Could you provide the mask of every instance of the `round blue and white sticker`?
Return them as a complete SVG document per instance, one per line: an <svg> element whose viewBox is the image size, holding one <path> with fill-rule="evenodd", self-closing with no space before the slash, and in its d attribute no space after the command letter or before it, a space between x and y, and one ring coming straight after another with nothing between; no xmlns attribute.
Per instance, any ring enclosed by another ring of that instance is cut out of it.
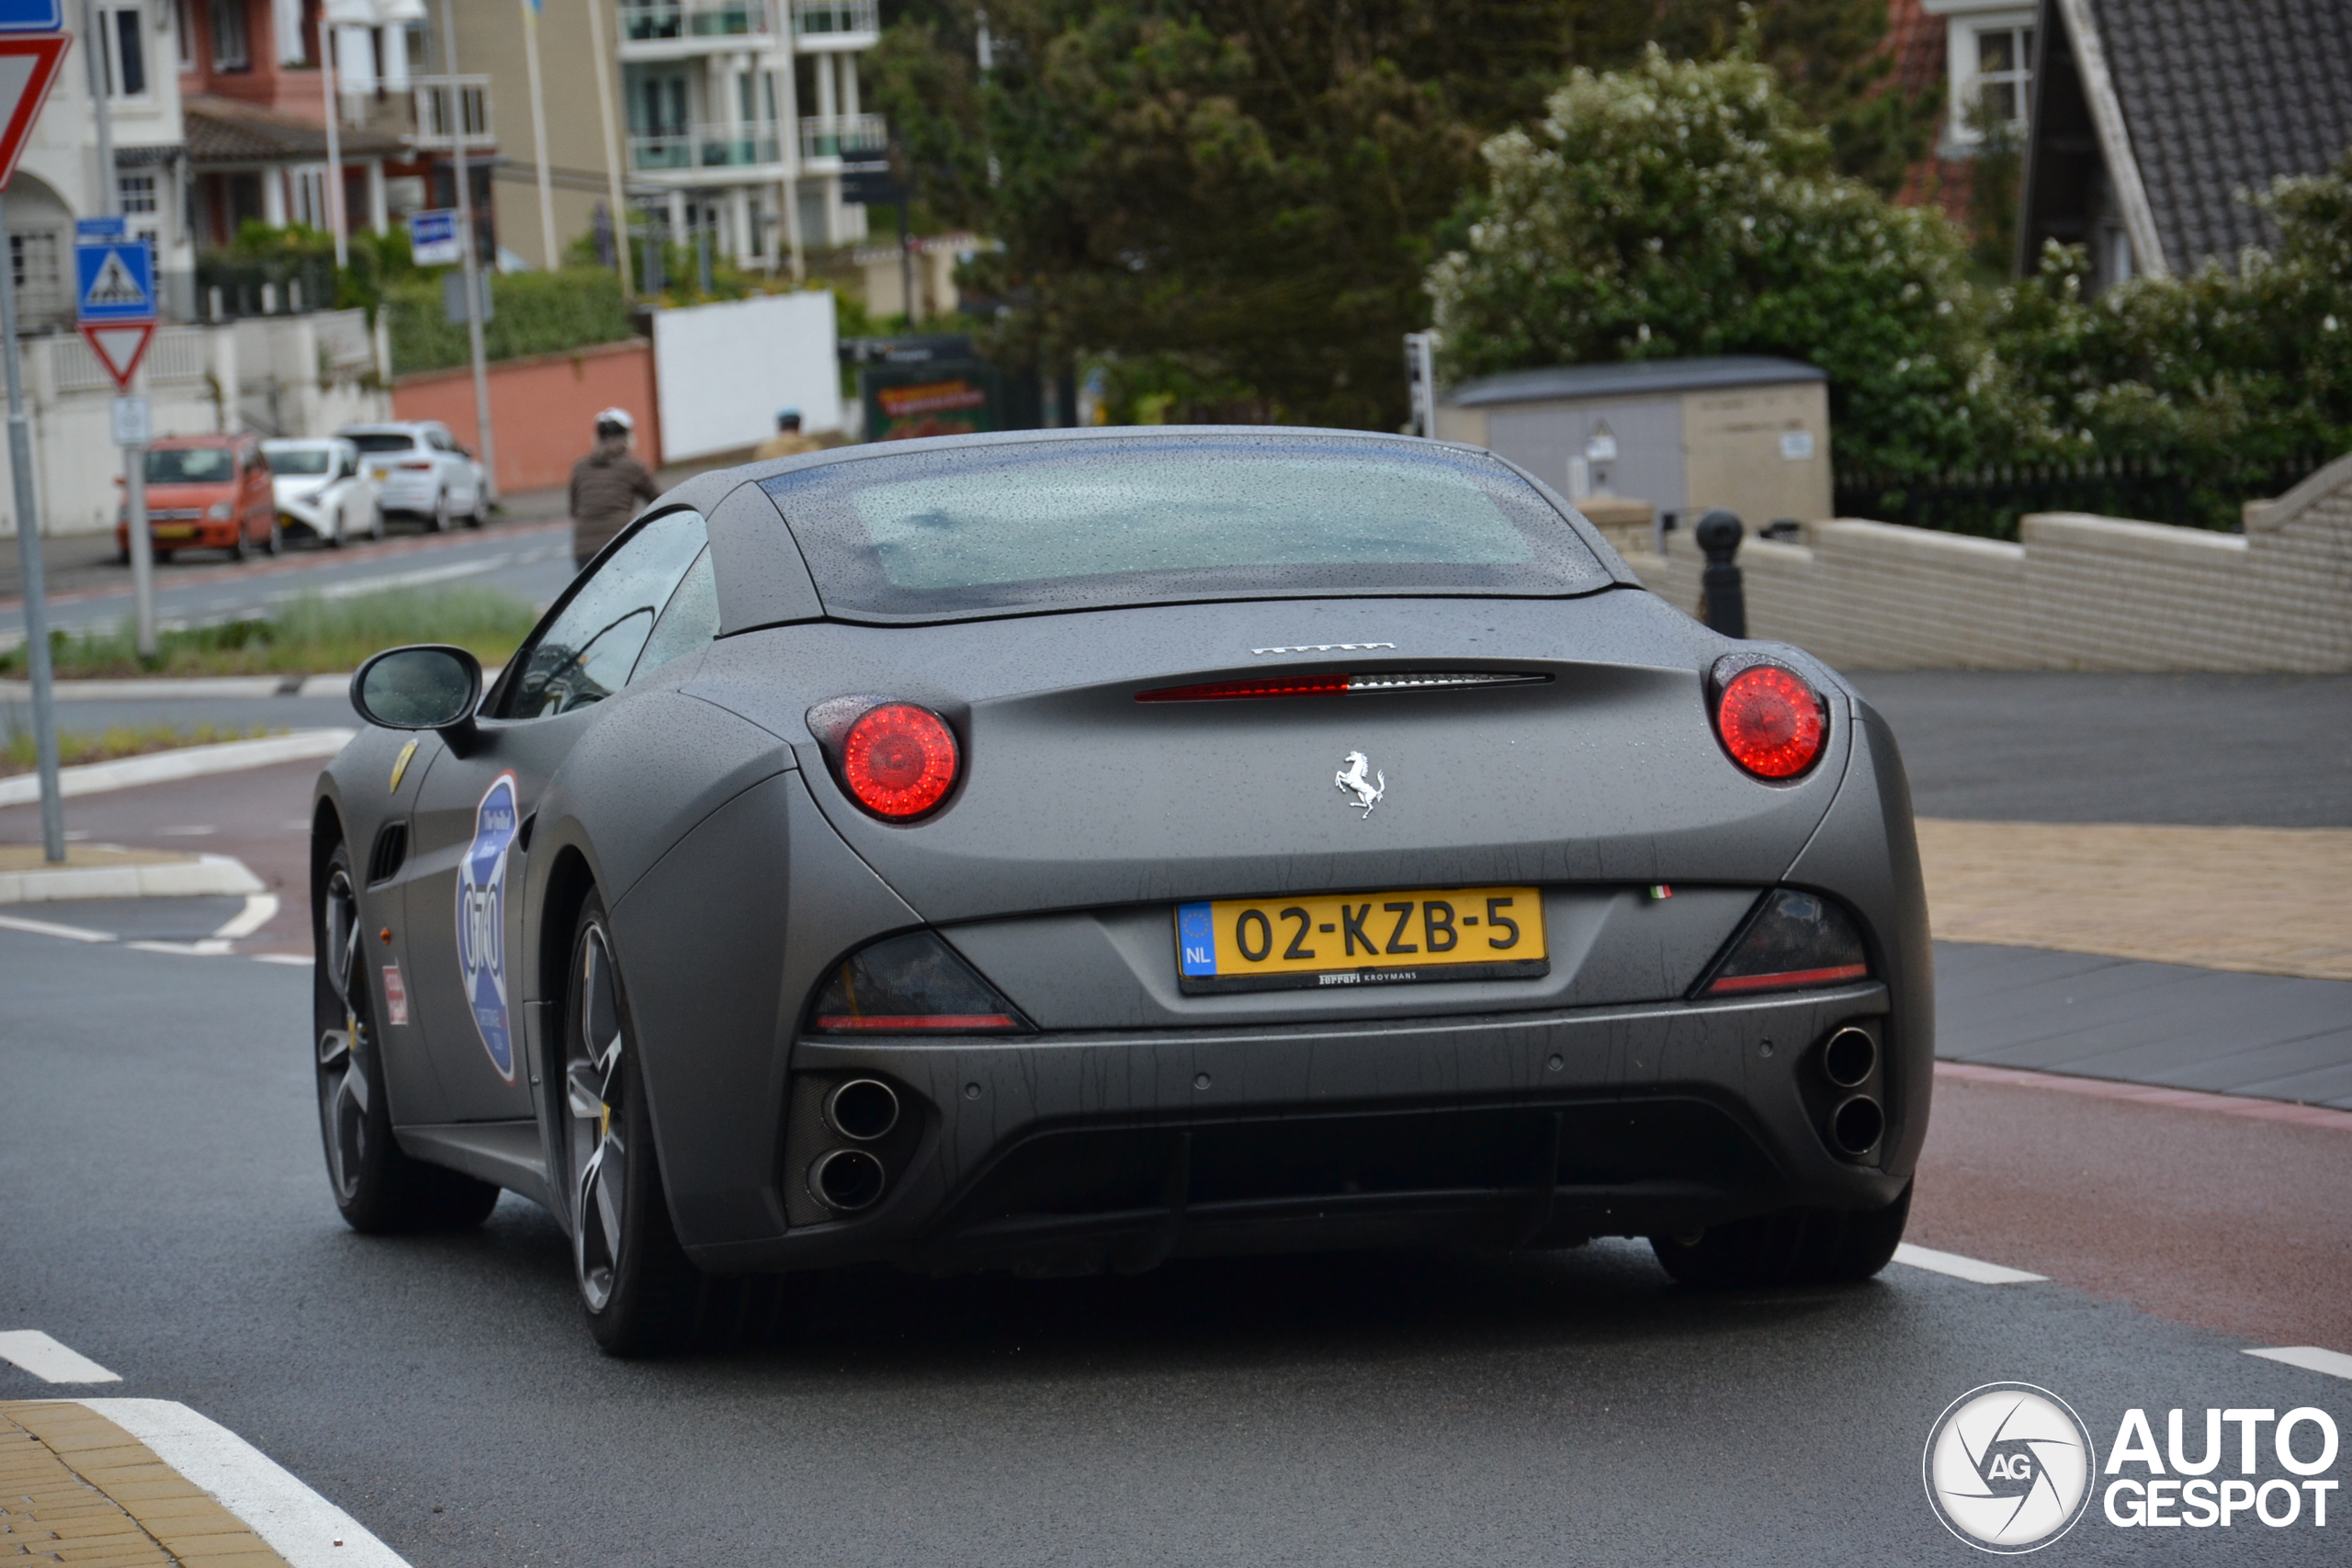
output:
<svg viewBox="0 0 2352 1568"><path fill-rule="evenodd" d="M510 850L519 823L515 776L509 772L497 777L479 803L475 833L458 866L457 884L456 940L461 975L480 1037L499 1074L511 1083L515 1077L503 954L503 898Z"/></svg>

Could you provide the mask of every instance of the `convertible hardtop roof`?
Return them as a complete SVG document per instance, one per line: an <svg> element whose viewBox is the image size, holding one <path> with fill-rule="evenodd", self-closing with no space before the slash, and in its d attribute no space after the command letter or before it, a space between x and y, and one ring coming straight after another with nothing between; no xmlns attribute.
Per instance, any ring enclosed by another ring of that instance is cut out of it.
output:
<svg viewBox="0 0 2352 1568"><path fill-rule="evenodd" d="M997 456L1020 448L1099 442L1114 444L1231 442L1237 448L1296 438L1324 445L1345 443L1394 451L1401 457L1440 451L1456 458L1484 459L1515 474L1544 498L1590 552L1600 571L1594 587L1643 587L1597 529L1542 481L1481 446L1375 432L1275 425L1161 425L1000 432L860 445L739 466L695 476L656 498L646 515L686 506L707 518L719 600L722 635L828 615L802 549L766 486L775 479L845 465L961 451Z"/></svg>

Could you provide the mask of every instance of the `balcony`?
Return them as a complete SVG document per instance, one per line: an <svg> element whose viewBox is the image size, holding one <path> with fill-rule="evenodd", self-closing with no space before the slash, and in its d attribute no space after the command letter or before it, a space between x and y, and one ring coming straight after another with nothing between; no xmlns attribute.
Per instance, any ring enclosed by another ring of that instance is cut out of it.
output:
<svg viewBox="0 0 2352 1568"><path fill-rule="evenodd" d="M784 153L778 125L772 123L749 123L732 128L721 125L695 126L674 131L632 135L629 139L630 168L639 173L736 172L745 178L781 175Z"/></svg>
<svg viewBox="0 0 2352 1568"><path fill-rule="evenodd" d="M817 160L878 155L888 148L888 130L885 117L876 113L851 116L807 117L799 121L799 144L802 160Z"/></svg>
<svg viewBox="0 0 2352 1568"><path fill-rule="evenodd" d="M469 146L487 146L494 141L490 101L490 75L459 75L454 78L441 77L413 86L413 142L420 148L447 149L454 146L458 110L464 114L463 133Z"/></svg>
<svg viewBox="0 0 2352 1568"><path fill-rule="evenodd" d="M789 0L796 47L801 52L857 51L871 48L879 40L878 0Z"/></svg>
<svg viewBox="0 0 2352 1568"><path fill-rule="evenodd" d="M727 50L767 50L782 42L775 0L622 0L618 7L621 59L631 61L676 58Z"/></svg>

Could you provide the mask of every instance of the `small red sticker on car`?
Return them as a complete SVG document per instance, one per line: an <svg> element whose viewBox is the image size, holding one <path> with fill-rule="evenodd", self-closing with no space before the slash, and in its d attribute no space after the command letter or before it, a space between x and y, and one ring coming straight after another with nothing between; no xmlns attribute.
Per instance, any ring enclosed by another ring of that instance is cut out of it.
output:
<svg viewBox="0 0 2352 1568"><path fill-rule="evenodd" d="M383 983L390 1025L403 1026L408 1024L408 1004L403 979L397 964L388 964L383 967Z"/></svg>

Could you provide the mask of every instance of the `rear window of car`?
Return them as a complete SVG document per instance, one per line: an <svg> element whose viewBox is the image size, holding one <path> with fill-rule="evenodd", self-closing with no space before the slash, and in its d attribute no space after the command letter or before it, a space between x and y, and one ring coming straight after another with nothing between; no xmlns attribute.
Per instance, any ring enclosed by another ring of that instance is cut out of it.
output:
<svg viewBox="0 0 2352 1568"><path fill-rule="evenodd" d="M980 445L861 457L785 474L766 483L801 548L830 615L899 620L1221 598L1416 593L1557 596L1592 592L1610 583L1606 570L1562 515L1520 476L1493 458L1426 442L1285 435L1169 435Z"/></svg>
<svg viewBox="0 0 2352 1568"><path fill-rule="evenodd" d="M193 483L223 483L236 478L235 454L225 447L151 449L147 455L145 479L152 484Z"/></svg>
<svg viewBox="0 0 2352 1568"><path fill-rule="evenodd" d="M331 457L330 450L323 448L266 448L264 455L271 471L276 475L297 476L324 475L329 471Z"/></svg>
<svg viewBox="0 0 2352 1568"><path fill-rule="evenodd" d="M361 433L347 436L363 453L407 452L416 449L417 442L415 436L401 433Z"/></svg>

